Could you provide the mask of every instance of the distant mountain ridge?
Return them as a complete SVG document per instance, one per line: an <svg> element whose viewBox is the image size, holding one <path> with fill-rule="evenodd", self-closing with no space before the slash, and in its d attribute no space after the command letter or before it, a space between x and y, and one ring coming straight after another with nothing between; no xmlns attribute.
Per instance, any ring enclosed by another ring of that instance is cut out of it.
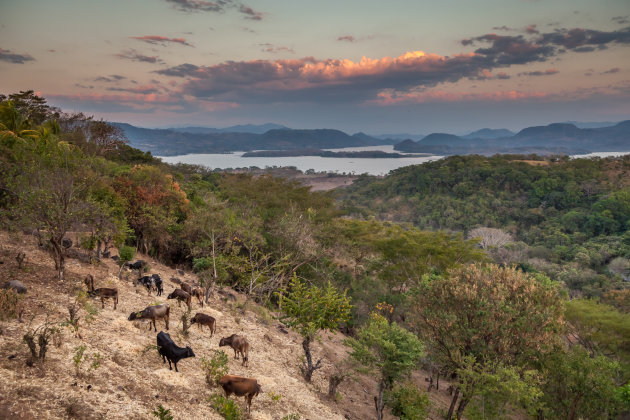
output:
<svg viewBox="0 0 630 420"><path fill-rule="evenodd" d="M196 126L169 128L169 130L180 132L195 134L222 133L245 133L262 134L270 130L277 129L288 129L288 127L282 125L271 123L265 123L267 124L257 125L249 124L232 126L224 128L217 128Z"/></svg>
<svg viewBox="0 0 630 420"><path fill-rule="evenodd" d="M168 156L199 153L225 153L237 151L314 149L333 149L393 144L395 150L408 153L429 153L442 155L465 154L529 153L546 154L580 154L595 151L630 151L630 119L607 127L582 128L570 123L555 123L544 126L528 127L515 134L509 130L484 128L462 136L444 133L432 133L416 141L411 137L403 140L382 136L376 137L361 132L351 135L335 129L293 129L275 124L251 125L241 125L220 129L205 127L187 127L171 129L153 129L136 127L125 123L113 123L124 131L132 146L144 151L149 151L158 156ZM266 129L263 133L247 132Z"/></svg>
<svg viewBox="0 0 630 420"><path fill-rule="evenodd" d="M300 129L278 128L271 129L261 134L242 132L220 132L216 131L200 132L206 129L200 126L197 131L190 128L178 129L153 129L141 128L125 123L112 123L124 131L132 147L145 151L150 151L157 156L168 156L199 153L222 153L238 151L267 150L320 149L335 149L349 147L371 146L392 143L369 136L363 133L358 133L352 136L338 130L328 129ZM188 130L198 132L179 131Z"/></svg>
<svg viewBox="0 0 630 420"><path fill-rule="evenodd" d="M555 123L544 126L528 127L515 134L500 137L501 130L495 130L483 129L465 136L458 136L441 133L433 133L416 142L408 140L395 145L394 150L410 153L431 153L447 155L462 154L487 154L514 153L527 154L531 153L542 154L583 154L595 151L601 152L608 151L630 151L630 119L608 127L586 128L580 128L573 124L567 123Z"/></svg>

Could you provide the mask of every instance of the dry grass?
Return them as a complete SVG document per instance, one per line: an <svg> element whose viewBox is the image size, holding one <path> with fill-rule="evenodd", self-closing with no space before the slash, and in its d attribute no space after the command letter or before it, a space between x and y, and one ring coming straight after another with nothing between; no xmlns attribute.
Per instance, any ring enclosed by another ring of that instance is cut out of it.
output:
<svg viewBox="0 0 630 420"><path fill-rule="evenodd" d="M21 340L29 324L11 320L0 323L0 418L68 418L153 419L151 412L160 404L171 410L175 418L221 419L206 400L217 389L208 388L200 360L202 356L211 357L221 338L236 333L243 335L250 341L249 367L242 367L229 350L229 373L256 378L264 392L253 400L251 419L279 419L290 413L298 413L303 419L361 419L374 417L373 399L377 384L370 377L358 376L358 380L345 382L339 387L340 402L327 400L328 375L346 355L342 334L322 334L322 341L313 345L314 356L324 358L324 368L315 373L312 384L307 384L300 375L298 367L302 353L301 338L293 332L286 334L277 329L278 324L264 308L254 308L250 302L244 305L245 297L235 293L242 310L235 310L236 304L214 295L210 305L202 308L194 302L192 314L203 311L217 319L217 333L212 337L207 329L201 331L193 325L186 340L181 333L181 316L186 309L171 302L170 335L179 346L192 346L197 357L182 360L178 365L180 372L170 371L155 351L156 334L144 324L127 321L129 314L156 302L167 302L166 297L176 286L167 280L163 297L148 296L145 290L136 290L130 281L116 278L118 269L112 260L105 260L99 265L89 265L72 259L68 263L66 282L56 281L51 258L36 245L36 241L30 236L12 236L0 231L1 254L0 278L21 280L30 289L23 301L26 321L33 317L33 326L43 323L47 313L60 323L68 317L67 307L72 304L86 274L94 274L96 287L117 287L120 295L117 311L109 301L101 311L100 301L91 301L99 311L89 325L85 320L86 311L80 311L80 327L78 337L68 328L62 328L63 338L60 347L50 345L45 362L27 366L29 350ZM89 355L98 352L102 356L101 367L77 378L72 359L75 347L86 344ZM152 269L166 279L177 275L174 270L144 256L137 256L150 262ZM19 248L27 253L27 270L18 270L17 262L2 255L10 255ZM164 321L157 321L158 331L165 330ZM244 398L238 398L238 405L245 407Z"/></svg>

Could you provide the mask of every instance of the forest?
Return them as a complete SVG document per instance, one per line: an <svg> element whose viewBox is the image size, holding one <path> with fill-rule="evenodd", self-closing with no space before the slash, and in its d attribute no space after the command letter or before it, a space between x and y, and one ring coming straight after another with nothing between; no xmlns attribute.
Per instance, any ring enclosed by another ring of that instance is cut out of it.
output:
<svg viewBox="0 0 630 420"><path fill-rule="evenodd" d="M69 114L50 106L32 91L0 96L0 223L3 230L33 233L48 249L59 279L64 278L69 252L62 243L69 232L80 232L80 246L96 263L114 250L122 257L132 248L170 266L194 271L208 294L215 285L229 286L258 303L283 314L280 320L303 336L305 381L318 369L308 347L320 331L341 329L348 337L349 364L376 377L375 416L381 420L385 407L401 419L426 418L433 379L446 378L453 384L452 400L444 418L504 418L514 414L534 418L614 418L630 411L630 158L578 159L529 155L459 156L396 170L386 177L362 176L350 187L332 193L314 192L297 182L271 176L227 173L191 165L169 165L128 145L120 128L80 113ZM433 372L429 388L406 380L410 371L421 368Z"/></svg>

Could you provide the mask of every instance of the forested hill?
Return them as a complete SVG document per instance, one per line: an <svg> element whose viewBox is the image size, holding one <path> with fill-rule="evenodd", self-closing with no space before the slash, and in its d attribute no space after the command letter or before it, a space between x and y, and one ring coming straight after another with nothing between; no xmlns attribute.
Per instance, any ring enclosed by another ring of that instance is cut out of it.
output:
<svg viewBox="0 0 630 420"><path fill-rule="evenodd" d="M406 167L393 171L385 178L362 176L351 186L337 193L345 210L352 215L363 217L374 215L379 219L400 222L410 222L422 229L458 231L468 235L474 228L494 228L503 230L512 243L510 252L504 250L504 262L530 263L554 278L569 280L576 290L588 290L589 296L598 295L609 288L615 271L613 262L626 264L630 254L630 156L602 159L539 158L514 155L500 155L489 157L472 155L468 156L455 156L421 165ZM601 275L608 279L603 284Z"/></svg>

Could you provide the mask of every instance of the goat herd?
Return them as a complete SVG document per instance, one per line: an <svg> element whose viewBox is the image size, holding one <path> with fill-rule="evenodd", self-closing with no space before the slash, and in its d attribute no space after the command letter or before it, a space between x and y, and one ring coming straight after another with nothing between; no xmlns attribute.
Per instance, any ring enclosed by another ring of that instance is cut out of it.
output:
<svg viewBox="0 0 630 420"><path fill-rule="evenodd" d="M219 382L227 397L233 394L246 397L248 405L248 411L251 411L251 401L253 397L258 395L262 390L256 379L232 375L224 375ZM189 346L183 348L176 345L168 333L160 331L157 335L157 348L165 364L167 360L172 371L171 362L175 367L175 371L179 372L176 364L182 359L196 356ZM171 281L179 286L166 299L177 299L179 306L183 302L191 309L191 298L196 296L202 308L205 294L202 288L190 284L172 276ZM128 320L149 320L149 330L152 323L155 332L157 332L156 320L163 318L167 331L169 327L170 308L167 303L149 306L139 312L133 312L129 315ZM248 366L248 356L249 344L246 338L233 333L230 337L220 338L219 346L230 346L234 351L234 356L237 360L240 354L243 366ZM118 290L114 288L94 288L94 277L88 273L84 281L88 289L89 297L100 298L103 309L105 299L113 299L114 311L118 303ZM149 295L153 289L159 297L163 292L163 281L157 273L152 275L140 277L134 281L134 286L141 285L145 287ZM216 321L212 316L198 312L190 321L191 325L196 323L201 330L204 325L209 326L211 338L216 331ZM146 265L145 261L139 260L133 263L127 263L126 266L141 273Z"/></svg>

